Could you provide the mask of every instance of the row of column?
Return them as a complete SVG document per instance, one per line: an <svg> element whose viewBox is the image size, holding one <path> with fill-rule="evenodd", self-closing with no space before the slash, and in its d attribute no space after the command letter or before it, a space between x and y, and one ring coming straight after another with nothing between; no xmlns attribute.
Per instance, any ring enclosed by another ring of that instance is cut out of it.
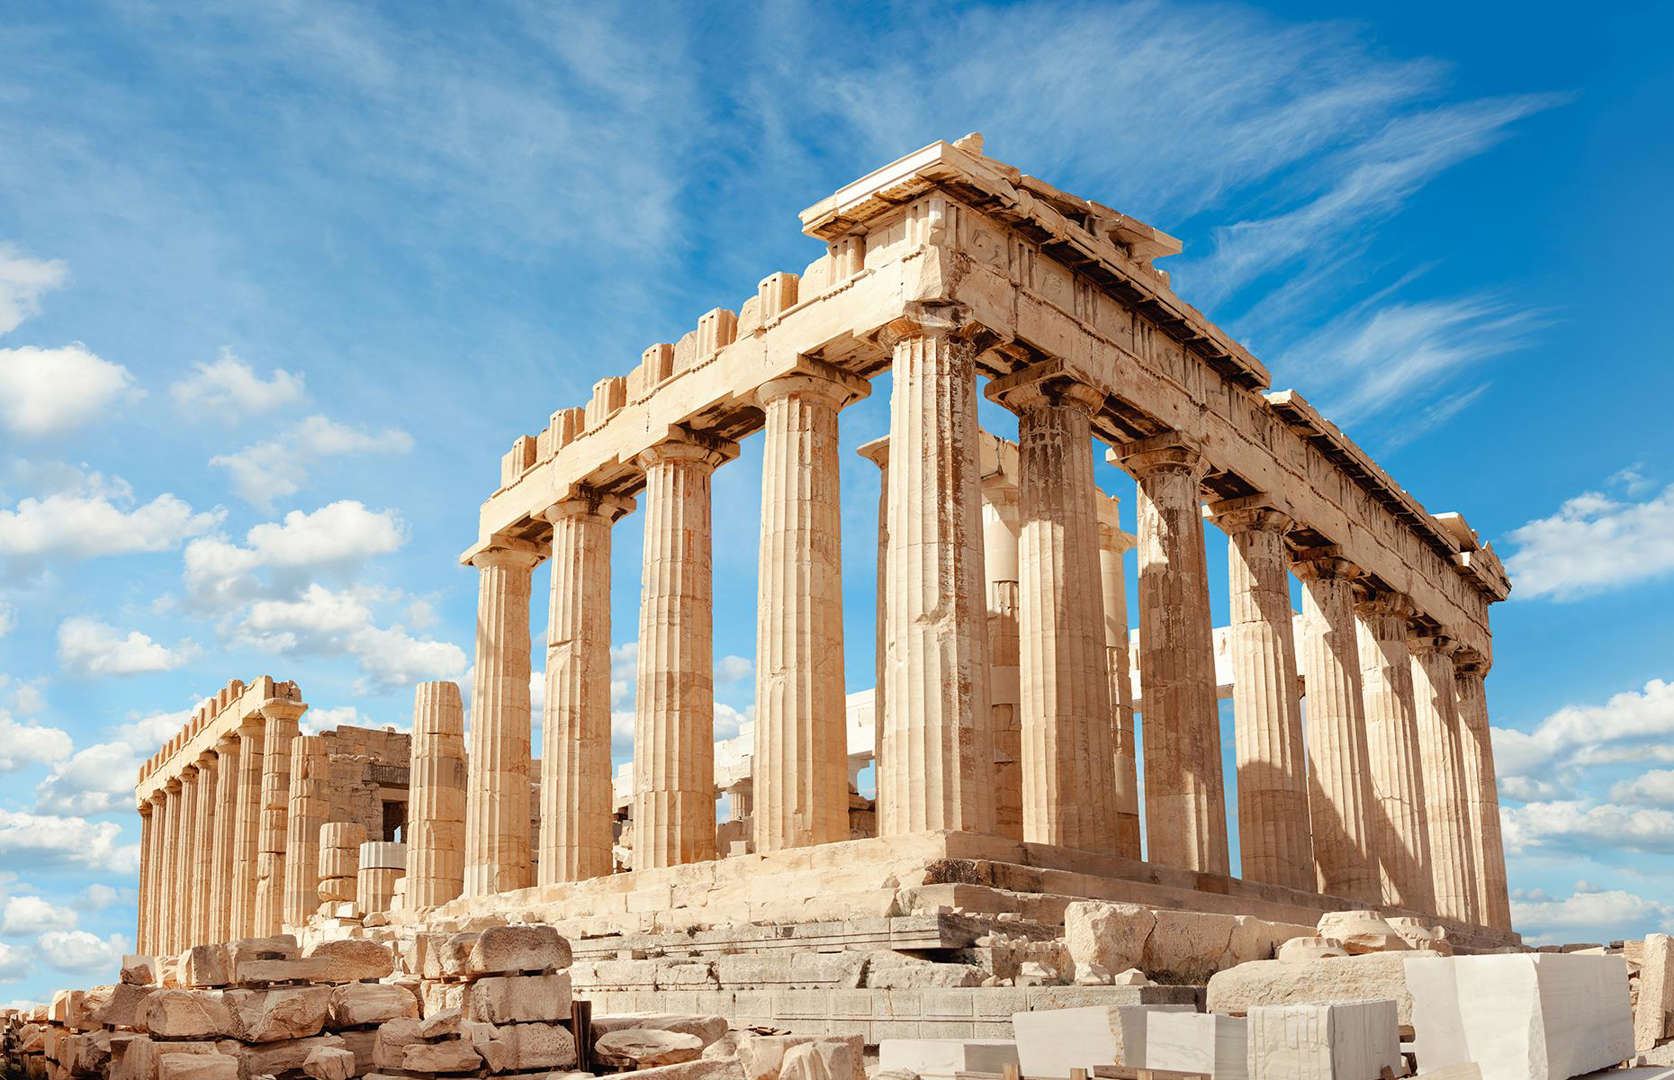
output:
<svg viewBox="0 0 1674 1080"><path fill-rule="evenodd" d="M175 953L195 944L278 933L287 917L284 896L292 748L298 720L306 705L273 701L160 786L142 807L139 925L139 947L144 953Z"/></svg>
<svg viewBox="0 0 1674 1080"><path fill-rule="evenodd" d="M1101 401L1048 364L994 381L988 392L1018 415L1020 472L1015 589L986 567L977 443L975 350L952 321L929 309L892 336L893 389L889 441L868 452L885 470L880 526L878 821L882 836L930 830L1011 831L1006 802L996 798L995 761L1016 761L1020 789L1017 829L1023 839L1138 858L1139 818L1125 619L1117 546L1101 537L1090 422ZM1377 593L1331 549L1291 554L1286 517L1257 497L1214 507L1230 542L1240 829L1246 878L1508 927L1480 658L1456 657L1444 639L1414 635L1399 598ZM553 527L541 848L534 852L529 827L529 587L541 550L509 542L481 552L476 694L465 830L465 893L472 896L609 872L609 551L611 523L633 507L626 499L581 490L544 514ZM836 413L865 386L821 364L802 372L763 387L764 447L753 818L758 852L847 837ZM1230 872L1203 519L1205 455L1175 436L1127 444L1111 456L1137 480L1138 564L1147 858L1160 864L1225 875ZM715 857L709 478L735 445L678 430L643 456L645 537L635 728L635 866L642 869ZM1016 688L1003 684L1011 640L990 641L990 618L1012 604L1015 616ZM1288 578L1303 581L1302 671L1298 672ZM1307 678L1306 739L1298 676Z"/></svg>

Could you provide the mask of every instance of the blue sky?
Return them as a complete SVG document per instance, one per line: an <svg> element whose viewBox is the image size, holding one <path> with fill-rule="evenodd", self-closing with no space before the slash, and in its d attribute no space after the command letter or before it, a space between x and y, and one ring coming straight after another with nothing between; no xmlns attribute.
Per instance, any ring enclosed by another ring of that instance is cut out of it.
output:
<svg viewBox="0 0 1674 1080"><path fill-rule="evenodd" d="M1168 261L1177 289L1336 419L1431 510L1460 510L1509 562L1517 592L1494 612L1498 660L1489 680L1519 926L1534 940L1583 940L1674 928L1674 469L1669 466L1671 181L1669 11L1624 4L1577 19L1565 8L1372 4L1348 20L1326 5L1076 4L797 6L463 4L354 6L293 0L272 5L12 4L0 18L0 1001L109 977L133 935L136 817L127 805L137 762L229 677L298 679L317 723L407 724L413 681L468 676L476 580L456 564L509 443L717 305L736 307L770 271L798 270L822 250L798 232L796 213L843 183L932 140L983 130L990 154L1182 237L1186 252ZM717 476L716 643L720 734L745 720L751 700L759 437ZM848 454L843 475L849 689L870 685L876 469ZM631 713L639 515L617 529L615 618L621 716ZM886 430L887 383L843 416L845 448ZM1224 553L1211 537L1211 577L1224 621ZM1130 482L1101 465L1100 480L1131 509Z"/></svg>

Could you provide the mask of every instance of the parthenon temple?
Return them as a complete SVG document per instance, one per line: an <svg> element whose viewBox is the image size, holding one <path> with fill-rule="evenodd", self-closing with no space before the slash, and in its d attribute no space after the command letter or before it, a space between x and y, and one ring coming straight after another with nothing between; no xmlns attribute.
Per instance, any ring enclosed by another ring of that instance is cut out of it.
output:
<svg viewBox="0 0 1674 1080"><path fill-rule="evenodd" d="M452 683L418 686L411 734L300 735L297 683L233 683L145 766L135 793L144 824L140 949L155 953L244 936L422 925L485 916L553 922L572 935L720 934L737 950L757 927L926 916L929 948L969 948L948 912L1061 927L1069 899L1116 901L1312 926L1326 912L1367 908L1443 926L1460 949L1513 945L1484 679L1494 658L1488 608L1510 591L1501 563L1458 514L1432 514L1297 392L1275 389L1259 360L1174 293L1158 261L1182 250L1167 234L984 155L980 136L925 146L804 210L801 230L826 248L802 273L772 272L736 310L718 307L510 447L462 563L476 571L479 593L470 720ZM753 732L732 748L715 746L711 481L756 431L763 433ZM888 373L888 435L860 448L879 471L875 687L846 692L839 419ZM612 529L634 510L644 532L632 757L618 778L611 754ZM1207 537L1225 535L1230 621L1213 625ZM979 394L1016 417L1015 442L978 428ZM1095 481L1096 453L1134 480L1130 491L1103 492ZM551 568L544 631L532 626L534 569ZM531 656L545 642L544 712L531 714ZM1233 768L1224 770L1220 701L1231 696ZM1119 527L1118 500L1131 500L1133 534ZM870 768L875 799L856 786Z"/></svg>

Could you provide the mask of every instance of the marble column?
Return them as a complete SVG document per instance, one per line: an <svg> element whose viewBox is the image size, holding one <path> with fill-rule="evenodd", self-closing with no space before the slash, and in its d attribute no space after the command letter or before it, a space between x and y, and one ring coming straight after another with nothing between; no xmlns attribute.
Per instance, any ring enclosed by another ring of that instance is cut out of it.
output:
<svg viewBox="0 0 1674 1080"><path fill-rule="evenodd" d="M530 887L534 882L530 825L531 715L530 693L531 657L530 605L533 570L541 556L528 547L498 546L479 552L471 562L480 571L472 721L469 737L464 896L485 896Z"/></svg>
<svg viewBox="0 0 1674 1080"><path fill-rule="evenodd" d="M213 874L213 842L215 834L219 779L218 759L211 749L197 758L198 771L197 794L193 832L190 942L194 945L211 943L210 933L211 897L210 880Z"/></svg>
<svg viewBox="0 0 1674 1080"><path fill-rule="evenodd" d="M329 752L332 738L324 735L299 736L292 740L290 783L286 831L288 841L283 897L283 924L289 928L301 928L318 907L319 833L331 814L332 784Z"/></svg>
<svg viewBox="0 0 1674 1080"><path fill-rule="evenodd" d="M713 696L711 540L711 481L714 468L736 454L736 445L684 433L652 448L638 459L645 471L643 573L638 652L634 762L634 868L639 870L713 859L716 854L716 793L713 769Z"/></svg>
<svg viewBox="0 0 1674 1080"><path fill-rule="evenodd" d="M243 718L238 730L240 749L237 766L238 786L238 803L235 820L234 871L231 883L232 897L229 938L234 939L256 936L255 904L260 844L265 721L260 712L254 712Z"/></svg>
<svg viewBox="0 0 1674 1080"><path fill-rule="evenodd" d="M762 384L756 396L765 413L759 555L752 820L756 853L849 839L847 748L841 562L841 512L838 449L839 410L870 391L867 382L825 365L809 362L802 371Z"/></svg>
<svg viewBox="0 0 1674 1080"><path fill-rule="evenodd" d="M233 937L231 915L234 891L240 778L238 766L240 744L235 732L218 739L215 747L217 754L216 812L212 845L212 872L207 887L209 896L210 918L207 936L208 943L224 943Z"/></svg>
<svg viewBox="0 0 1674 1080"><path fill-rule="evenodd" d="M1220 875L1230 873L1211 616L1201 508L1201 484L1210 464L1196 448L1165 435L1122 446L1111 454L1137 480L1138 572L1146 818L1148 862Z"/></svg>
<svg viewBox="0 0 1674 1080"><path fill-rule="evenodd" d="M1019 622L1019 504L1017 488L1002 477L984 477L982 493L983 547L986 585L987 627L990 663L988 669L989 703L995 764L995 833L1018 841L1024 840L1023 811L1021 703L1021 644Z"/></svg>
<svg viewBox="0 0 1674 1080"><path fill-rule="evenodd" d="M886 722L885 700L886 643L888 543L888 512L889 438L885 436L858 447L858 453L875 464L881 470L878 510L874 648L875 653L874 698L874 764L875 820L880 823L884 820L884 754Z"/></svg>
<svg viewBox="0 0 1674 1080"><path fill-rule="evenodd" d="M1103 597L1105 665L1112 711L1114 774L1113 799L1116 817L1116 854L1135 860L1142 858L1142 838L1137 775L1138 755L1134 722L1134 700L1131 673L1125 554L1136 546L1136 538L1119 527L1119 498L1102 494L1095 495L1099 520L1100 578Z"/></svg>
<svg viewBox="0 0 1674 1080"><path fill-rule="evenodd" d="M1289 557L1284 538L1293 524L1288 516L1256 499L1239 499L1215 504L1213 521L1227 535L1237 799L1242 879L1309 892L1317 887L1310 819L1307 765L1290 586Z"/></svg>
<svg viewBox="0 0 1674 1080"><path fill-rule="evenodd" d="M163 840L163 872L161 876L161 902L159 909L158 948L164 955L182 950L177 931L177 911L183 895L180 858L182 837L181 828L181 798L182 784L180 778L170 778L165 785L165 828Z"/></svg>
<svg viewBox="0 0 1674 1080"><path fill-rule="evenodd" d="M1383 903L1423 912L1436 911L1428 833L1425 825L1426 809L1407 625L1415 610L1404 594L1365 589L1355 606L1374 807Z"/></svg>
<svg viewBox="0 0 1674 1080"><path fill-rule="evenodd" d="M611 545L613 522L634 508L632 500L592 492L557 504L541 515L552 524L551 585L545 668L546 690L543 726L540 841L537 876L540 884L585 880L612 872L611 677Z"/></svg>
<svg viewBox="0 0 1674 1080"><path fill-rule="evenodd" d="M141 954L153 954L151 916L153 904L152 891L155 885L155 872L154 868L156 833L153 805L149 798L137 807L141 818L140 858L136 944Z"/></svg>
<svg viewBox="0 0 1674 1080"><path fill-rule="evenodd" d="M196 765L187 765L181 770L179 800L179 834L176 859L176 885L178 896L172 910L172 934L175 951L186 950L196 943L193 939L193 917L194 897L199 892L195 857L199 847L197 814L199 787L199 774Z"/></svg>
<svg viewBox="0 0 1674 1080"><path fill-rule="evenodd" d="M1117 852L1115 766L1102 587L1092 587L1101 575L1090 422L1104 395L1067 379L1041 379L1027 370L992 382L988 394L1017 414L1019 427L1019 617L1023 819L1025 841L1110 853Z"/></svg>
<svg viewBox="0 0 1674 1080"><path fill-rule="evenodd" d="M1470 834L1470 813L1465 788L1462 744L1455 694L1453 659L1454 644L1443 635L1419 634L1409 639L1423 776L1427 831L1429 839L1436 913L1466 923L1479 923L1476 871Z"/></svg>
<svg viewBox="0 0 1674 1080"><path fill-rule="evenodd" d="M167 853L169 845L168 816L166 790L159 787L148 799L153 827L150 861L150 882L147 890L150 900L147 917L147 942L143 950L147 954L155 955L163 953L164 926L166 914L166 897L171 887L167 871Z"/></svg>
<svg viewBox="0 0 1674 1080"><path fill-rule="evenodd" d="M298 733L298 720L305 708L299 703L275 701L263 705L264 724L260 819L257 855L257 879L253 912L254 936L268 936L282 933L286 869L287 835L290 793L291 745Z"/></svg>
<svg viewBox="0 0 1674 1080"><path fill-rule="evenodd" d="M1335 554L1310 554L1296 562L1295 570L1303 585L1301 654L1307 690L1306 709L1310 810L1319 892L1376 905L1383 894L1372 821L1373 801L1353 589L1361 570Z"/></svg>
<svg viewBox="0 0 1674 1080"><path fill-rule="evenodd" d="M1512 930L1494 760L1484 682L1490 664L1480 652L1463 648L1454 653L1455 697L1461 739L1465 794L1470 812L1471 834L1479 841L1474 847L1479 918L1482 924L1502 930Z"/></svg>
<svg viewBox="0 0 1674 1080"><path fill-rule="evenodd" d="M993 746L987 684L988 659L980 503L975 348L946 314L927 308L886 334L893 352L890 434L885 699L885 794L880 836L947 829L991 834L994 828Z"/></svg>
<svg viewBox="0 0 1674 1080"><path fill-rule="evenodd" d="M446 903L460 896L463 889L467 776L462 699L456 683L449 681L419 683L415 691L411 753L408 837L407 907L413 911ZM607 776L604 796L610 797Z"/></svg>

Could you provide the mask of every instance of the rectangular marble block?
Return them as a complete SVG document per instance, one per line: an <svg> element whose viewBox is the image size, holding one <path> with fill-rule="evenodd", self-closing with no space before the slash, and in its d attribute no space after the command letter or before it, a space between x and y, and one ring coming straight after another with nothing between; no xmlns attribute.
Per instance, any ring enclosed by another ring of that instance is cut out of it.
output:
<svg viewBox="0 0 1674 1080"><path fill-rule="evenodd" d="M1215 1080L1248 1080L1247 1019L1214 1014L1150 1011L1146 1016L1146 1042L1142 1067L1209 1074Z"/></svg>
<svg viewBox="0 0 1674 1080"><path fill-rule="evenodd" d="M952 1080L956 1073L1001 1073L1007 1065L1016 1066L1019 1062L1016 1043L1011 1040L935 1039L886 1039L879 1042L879 1068L907 1070L929 1080Z"/></svg>
<svg viewBox="0 0 1674 1080"><path fill-rule="evenodd" d="M1147 1012L1154 1011L1196 1012L1191 1005L1132 1005L1052 1009L1014 1013L1012 1019L1021 1074L1034 1080L1067 1080L1073 1068L1085 1069L1090 1076L1094 1067L1114 1064L1138 1065L1145 1060Z"/></svg>
<svg viewBox="0 0 1674 1080"><path fill-rule="evenodd" d="M1326 1005L1277 1005L1252 1008L1247 1015L1250 1080L1377 1080L1385 1066L1398 1073L1402 1066L1395 1001L1386 1000Z"/></svg>
<svg viewBox="0 0 1674 1080"><path fill-rule="evenodd" d="M1615 1065L1633 1055L1633 1032L1625 959L1618 955L1547 954L1509 954L1405 959L1406 978L1413 1001L1414 1046L1420 1072L1473 1062L1479 1066L1484 1080L1562 1080Z"/></svg>

